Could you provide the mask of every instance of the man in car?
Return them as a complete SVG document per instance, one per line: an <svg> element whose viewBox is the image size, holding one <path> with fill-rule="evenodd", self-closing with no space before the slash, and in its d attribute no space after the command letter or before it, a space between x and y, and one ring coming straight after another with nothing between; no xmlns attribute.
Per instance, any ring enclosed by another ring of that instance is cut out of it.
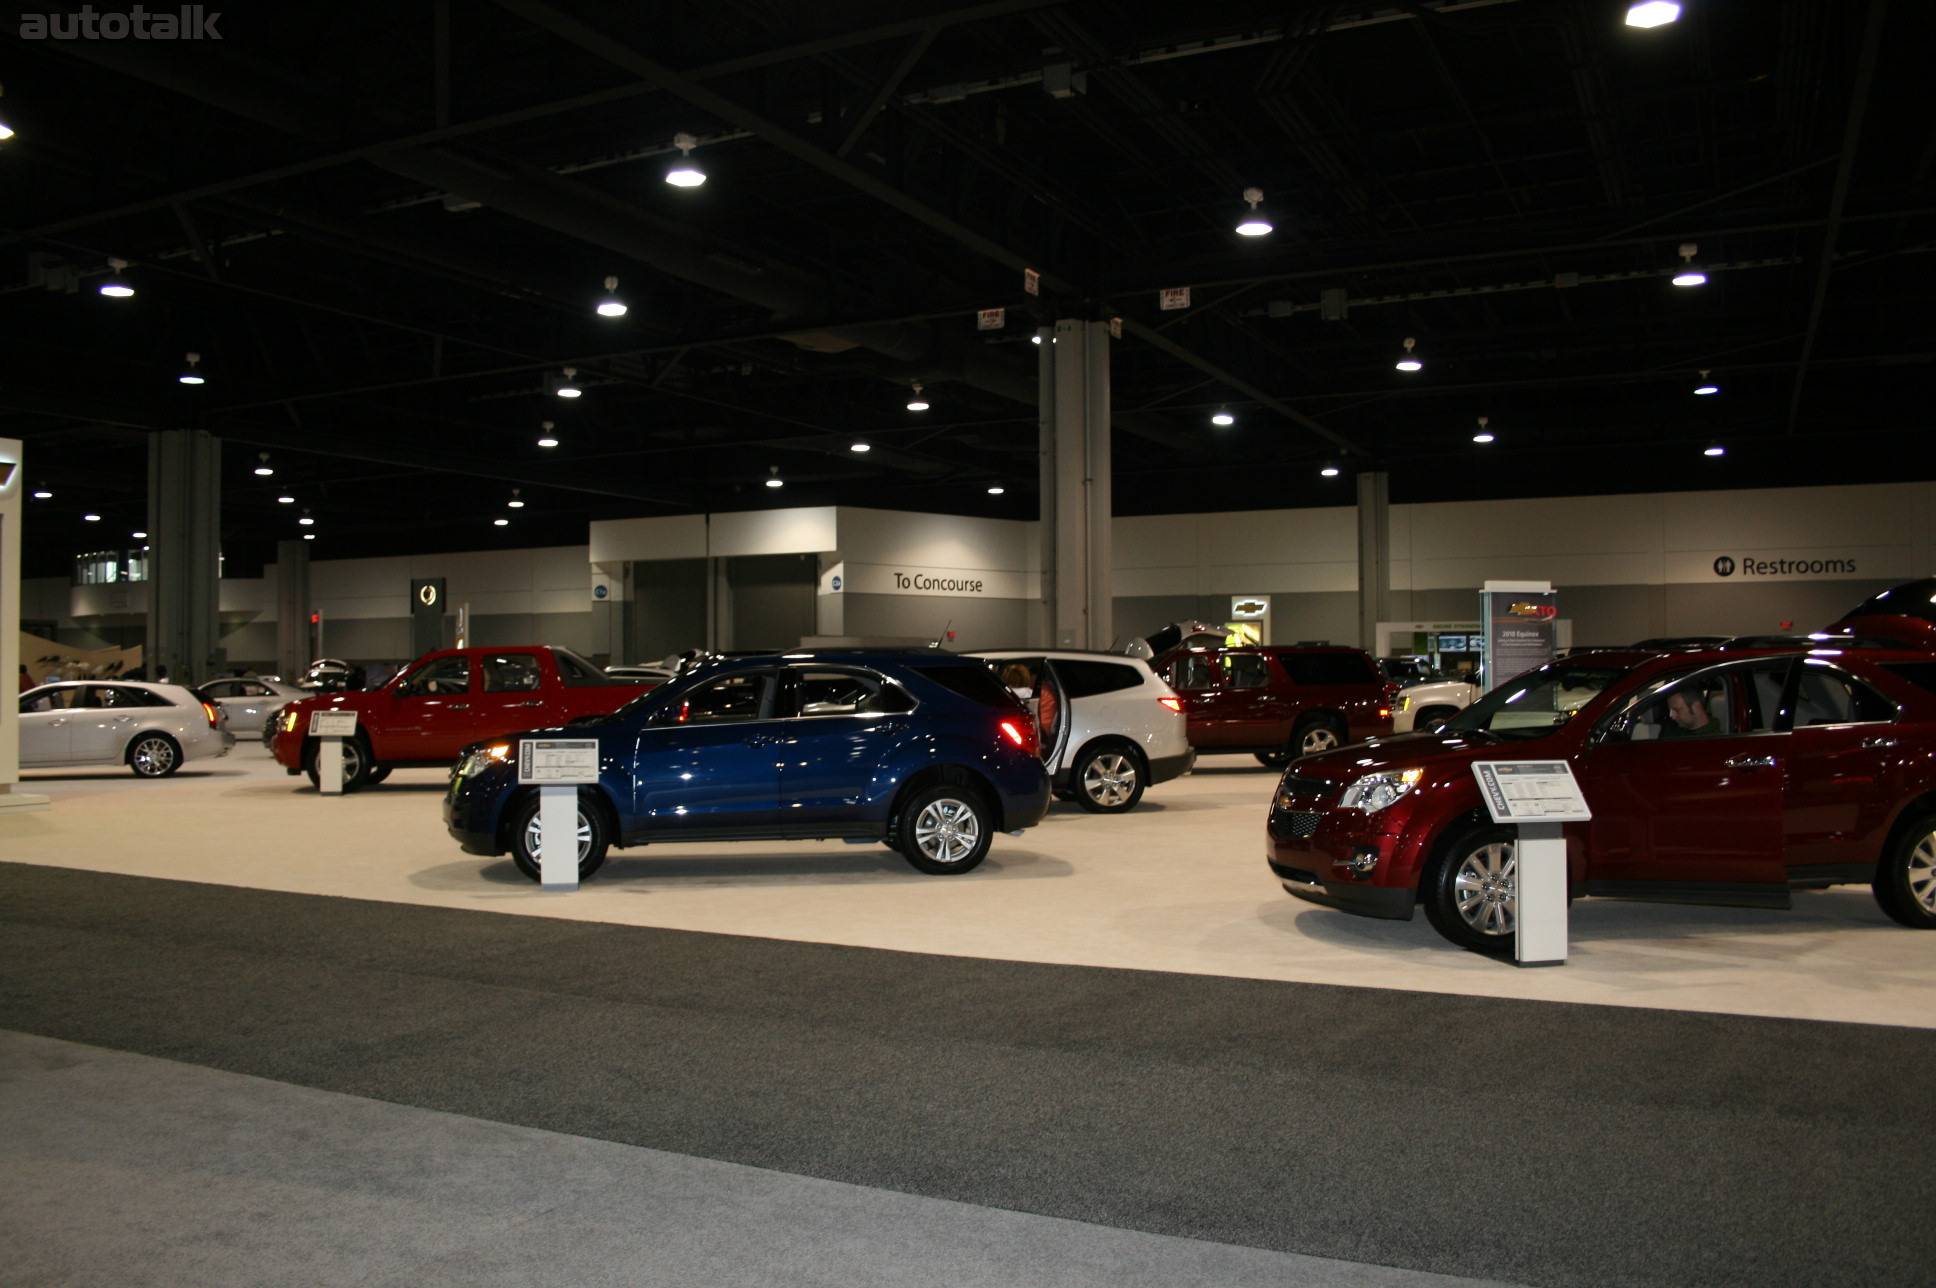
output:
<svg viewBox="0 0 1936 1288"><path fill-rule="evenodd" d="M1720 725L1710 714L1705 693L1696 688L1672 692L1667 699L1667 711L1672 723L1664 727L1661 735L1663 739L1713 735L1723 732Z"/></svg>

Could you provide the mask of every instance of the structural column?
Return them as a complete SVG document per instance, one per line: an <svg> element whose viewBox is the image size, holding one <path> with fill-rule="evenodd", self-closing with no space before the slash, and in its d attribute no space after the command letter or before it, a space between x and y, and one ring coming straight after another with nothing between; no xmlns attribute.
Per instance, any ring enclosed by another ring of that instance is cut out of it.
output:
<svg viewBox="0 0 1936 1288"><path fill-rule="evenodd" d="M277 668L284 680L292 683L305 672L308 663L315 658L310 622L309 544L302 539L277 542L276 620L277 624Z"/></svg>
<svg viewBox="0 0 1936 1288"><path fill-rule="evenodd" d="M1360 647L1371 650L1377 647L1377 623L1390 620L1391 580L1388 485L1389 476L1387 471L1364 471L1357 475L1357 511L1359 538Z"/></svg>
<svg viewBox="0 0 1936 1288"><path fill-rule="evenodd" d="M1056 648L1107 649L1113 641L1113 586L1111 428L1108 324L1064 318L1044 331L1040 354L1041 523L1043 591L1050 642Z"/></svg>
<svg viewBox="0 0 1936 1288"><path fill-rule="evenodd" d="M213 677L219 668L220 490L220 442L203 430L164 430L150 435L148 504L150 607L145 661L149 676L183 684L199 683Z"/></svg>

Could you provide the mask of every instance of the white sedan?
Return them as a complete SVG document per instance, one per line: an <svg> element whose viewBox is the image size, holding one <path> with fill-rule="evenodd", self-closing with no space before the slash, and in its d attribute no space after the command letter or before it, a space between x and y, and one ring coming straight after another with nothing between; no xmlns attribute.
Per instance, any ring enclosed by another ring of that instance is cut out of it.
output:
<svg viewBox="0 0 1936 1288"><path fill-rule="evenodd" d="M1411 685L1401 690L1393 705L1393 733L1402 733L1431 728L1471 704L1479 695L1479 687L1469 682L1453 679L1441 679Z"/></svg>
<svg viewBox="0 0 1936 1288"><path fill-rule="evenodd" d="M183 686L163 683L76 681L45 684L20 696L20 765L24 768L127 764L138 777L159 778L172 773L188 760L225 756L235 743L222 710Z"/></svg>
<svg viewBox="0 0 1936 1288"><path fill-rule="evenodd" d="M288 702L310 696L311 692L281 681L251 676L213 680L198 686L196 691L205 699L213 702L227 714L230 727L235 732L260 734L266 721Z"/></svg>

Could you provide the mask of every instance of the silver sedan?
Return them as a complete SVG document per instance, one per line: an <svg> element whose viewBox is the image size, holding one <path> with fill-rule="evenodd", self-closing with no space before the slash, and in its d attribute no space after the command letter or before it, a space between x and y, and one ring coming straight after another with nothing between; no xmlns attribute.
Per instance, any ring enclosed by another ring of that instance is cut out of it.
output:
<svg viewBox="0 0 1936 1288"><path fill-rule="evenodd" d="M184 686L162 683L75 681L42 685L20 695L20 762L22 769L125 764L140 778L166 777L189 760L225 756L235 743L223 711Z"/></svg>

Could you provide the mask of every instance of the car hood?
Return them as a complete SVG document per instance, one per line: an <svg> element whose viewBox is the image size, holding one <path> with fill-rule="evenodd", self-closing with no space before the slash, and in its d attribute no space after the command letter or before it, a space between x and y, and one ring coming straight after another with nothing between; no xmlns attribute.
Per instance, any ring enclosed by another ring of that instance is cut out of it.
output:
<svg viewBox="0 0 1936 1288"><path fill-rule="evenodd" d="M1424 733L1378 737L1334 751L1298 759L1286 773L1291 776L1342 783L1380 770L1417 767L1425 769L1435 777L1455 776L1468 772L1464 767L1477 760L1560 758L1564 753L1545 745L1549 740L1510 741L1482 732Z"/></svg>

